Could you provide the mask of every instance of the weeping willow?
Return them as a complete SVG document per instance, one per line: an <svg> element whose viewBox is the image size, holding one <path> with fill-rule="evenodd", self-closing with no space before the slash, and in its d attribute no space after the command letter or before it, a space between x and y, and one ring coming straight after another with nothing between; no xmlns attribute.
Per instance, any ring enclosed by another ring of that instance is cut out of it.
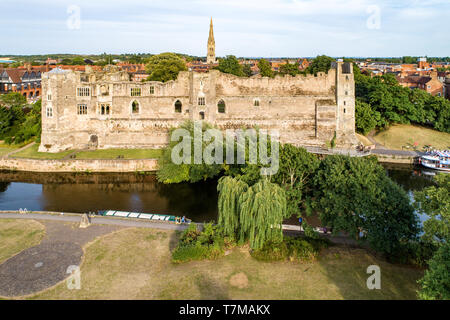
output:
<svg viewBox="0 0 450 320"><path fill-rule="evenodd" d="M266 241L281 241L283 237L282 230L282 222L287 214L287 204L285 191L277 185L265 180L261 180L250 188L240 196L239 200L240 214L239 218L240 226L240 238L249 240L252 249L261 249Z"/></svg>
<svg viewBox="0 0 450 320"><path fill-rule="evenodd" d="M248 185L243 181L226 176L219 180L217 189L219 193L218 206L219 216L218 223L223 226L225 235L235 238L238 234L240 225L239 221L240 213L239 199L242 194L248 190Z"/></svg>

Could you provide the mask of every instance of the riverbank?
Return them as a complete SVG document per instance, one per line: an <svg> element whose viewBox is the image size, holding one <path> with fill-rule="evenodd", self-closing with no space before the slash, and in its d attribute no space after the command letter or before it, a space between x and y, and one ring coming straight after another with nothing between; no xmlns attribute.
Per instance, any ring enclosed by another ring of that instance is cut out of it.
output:
<svg viewBox="0 0 450 320"><path fill-rule="evenodd" d="M98 172L152 172L156 171L158 167L158 159L37 159L15 158L2 158L0 161L0 170L37 172Z"/></svg>

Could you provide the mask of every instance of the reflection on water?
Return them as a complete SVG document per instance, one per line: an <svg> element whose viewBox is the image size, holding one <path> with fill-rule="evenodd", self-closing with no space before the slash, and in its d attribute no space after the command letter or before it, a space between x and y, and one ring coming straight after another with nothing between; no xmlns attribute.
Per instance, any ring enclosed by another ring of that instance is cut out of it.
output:
<svg viewBox="0 0 450 320"><path fill-rule="evenodd" d="M73 212L78 213L108 209L179 215L184 215L198 222L208 221L217 217L217 194L216 187L217 181L210 181L194 184L188 184L166 185L158 183L154 175L126 174L68 174L51 174L8 172L0 172L0 210L15 210L22 208L35 210Z"/></svg>
<svg viewBox="0 0 450 320"><path fill-rule="evenodd" d="M0 172L0 210L17 210L24 207L30 210L57 211L78 213L108 209L165 214L184 215L198 222L217 220L217 180L211 180L195 184L186 183L173 185L166 185L158 183L154 175L144 175L132 173L122 173L112 174L100 173L96 174L88 173L60 173L56 174L42 173ZM392 165L385 165L388 175L409 193L412 199L413 191L420 190L433 184L432 177L433 172L421 170L410 166ZM310 224L319 225L317 221L310 217ZM298 224L297 218L292 218L290 222Z"/></svg>

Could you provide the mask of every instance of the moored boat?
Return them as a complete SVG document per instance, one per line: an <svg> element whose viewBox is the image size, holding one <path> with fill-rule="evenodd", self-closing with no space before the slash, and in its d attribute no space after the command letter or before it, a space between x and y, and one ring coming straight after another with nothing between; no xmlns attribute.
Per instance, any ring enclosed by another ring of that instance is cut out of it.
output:
<svg viewBox="0 0 450 320"><path fill-rule="evenodd" d="M437 150L429 152L419 158L419 163L424 167L432 169L441 171L450 172L450 151L448 150L440 151Z"/></svg>
<svg viewBox="0 0 450 320"><path fill-rule="evenodd" d="M105 216L114 217L127 218L142 219L154 221L168 222L179 223L191 223L191 220L184 217L179 217L171 215L152 214L148 213L130 212L121 211L107 210L102 211L98 211L98 215Z"/></svg>

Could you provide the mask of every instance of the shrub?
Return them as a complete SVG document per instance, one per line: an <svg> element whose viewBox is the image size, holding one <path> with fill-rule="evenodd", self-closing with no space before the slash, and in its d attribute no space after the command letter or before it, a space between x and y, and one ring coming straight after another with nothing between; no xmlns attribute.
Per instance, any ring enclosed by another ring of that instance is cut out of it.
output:
<svg viewBox="0 0 450 320"><path fill-rule="evenodd" d="M210 223L204 225L203 231L199 231L197 224L191 223L188 228L184 232L180 239L178 245L172 253L172 261L176 263L187 262L187 261L209 259L215 259L223 255L226 247L232 246L232 240L223 237L223 232L221 228Z"/></svg>

